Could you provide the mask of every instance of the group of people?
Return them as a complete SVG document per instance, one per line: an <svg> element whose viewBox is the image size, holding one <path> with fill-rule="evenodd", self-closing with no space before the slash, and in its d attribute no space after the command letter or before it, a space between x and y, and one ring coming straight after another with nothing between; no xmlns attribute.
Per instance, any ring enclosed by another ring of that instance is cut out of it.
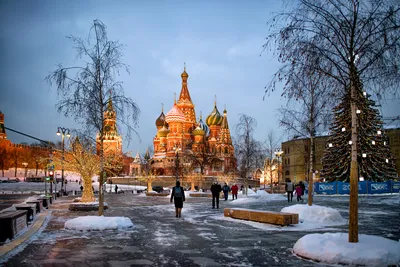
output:
<svg viewBox="0 0 400 267"><path fill-rule="evenodd" d="M219 207L219 202L220 192L223 191L225 200L226 202L228 199L228 193L232 191L232 200L237 199L238 189L238 187L235 183L231 188L226 184L222 187L218 182L214 182L211 187L212 197L212 208L213 210L216 206L217 210ZM185 197L184 188L181 186L179 181L176 181L176 186L172 188L172 190L170 200L171 204L173 201L175 205L175 214L177 218L181 217L181 211L183 207L183 202L185 201Z"/></svg>
<svg viewBox="0 0 400 267"><path fill-rule="evenodd" d="M305 186L303 182L301 181L296 185L292 183L290 179L289 178L285 186L286 193L287 191L288 202L292 202L294 191L296 194L298 203L300 201L304 202L303 201L302 197L304 194L305 190Z"/></svg>

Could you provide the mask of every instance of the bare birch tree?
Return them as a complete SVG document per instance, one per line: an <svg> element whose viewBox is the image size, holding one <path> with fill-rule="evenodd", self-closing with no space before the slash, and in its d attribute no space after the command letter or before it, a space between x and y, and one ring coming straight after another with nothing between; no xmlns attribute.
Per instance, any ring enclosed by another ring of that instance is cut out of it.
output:
<svg viewBox="0 0 400 267"><path fill-rule="evenodd" d="M99 152L101 167L99 182L99 215L103 215L104 191L103 193L104 173L104 112L106 111L108 103L111 101L117 114L117 120L128 128L128 135L133 130L132 126L136 125L139 114L139 109L136 103L132 100L124 95L122 84L120 81L116 81L120 68L128 72L128 68L122 61L122 54L123 46L117 41L110 41L107 36L106 26L99 20L94 20L93 24L89 32L87 40L72 36L67 37L74 43L78 58L82 60L82 66L65 67L60 64L57 69L49 74L46 79L50 84L55 83L60 100L57 105L58 111L61 112L66 116L72 116L76 121L85 125L88 136L93 136L98 132L100 139Z"/></svg>
<svg viewBox="0 0 400 267"><path fill-rule="evenodd" d="M284 91L291 87L294 82L293 75L300 74L306 69L314 71L324 76L329 82L331 92L337 92L343 95L346 91L350 92L351 112L351 147L349 242L358 242L358 176L357 147L357 109L359 91L368 90L381 93L397 92L400 79L400 1L388 0L373 0L369 1L347 0L298 0L291 10L283 12L272 18L269 24L271 32L266 39L265 49L270 49L272 44L276 46L276 54L283 65L277 72L271 82L266 88L268 92L275 90L277 82L284 81Z"/></svg>

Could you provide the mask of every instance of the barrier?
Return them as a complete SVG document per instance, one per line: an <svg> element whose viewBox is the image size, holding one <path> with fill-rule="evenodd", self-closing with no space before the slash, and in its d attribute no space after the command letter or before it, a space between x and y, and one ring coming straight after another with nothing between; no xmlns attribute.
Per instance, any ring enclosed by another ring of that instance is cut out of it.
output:
<svg viewBox="0 0 400 267"><path fill-rule="evenodd" d="M390 180L383 182L378 182L364 181L358 182L358 194L375 194L396 193L400 193L400 182L397 182ZM316 182L314 185L314 192L317 194L324 194L329 195L338 194L345 195L343 194L350 195L350 183L342 182L337 182L325 183Z"/></svg>

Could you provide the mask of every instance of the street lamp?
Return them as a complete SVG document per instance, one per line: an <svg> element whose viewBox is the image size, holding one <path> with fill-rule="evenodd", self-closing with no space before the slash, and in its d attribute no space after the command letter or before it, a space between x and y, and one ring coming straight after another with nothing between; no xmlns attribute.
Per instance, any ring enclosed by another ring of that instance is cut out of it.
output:
<svg viewBox="0 0 400 267"><path fill-rule="evenodd" d="M28 163L27 162L23 162L22 164L25 168L25 176L24 181L26 181L27 173L27 169Z"/></svg>
<svg viewBox="0 0 400 267"><path fill-rule="evenodd" d="M181 148L177 146L177 143L173 148L173 149L175 152L175 169L176 181L179 181L179 151L181 151Z"/></svg>
<svg viewBox="0 0 400 267"><path fill-rule="evenodd" d="M280 171L279 164L281 155L282 157L283 152L281 148L278 148L274 151L276 152L274 152L278 159L278 183L279 185L280 179Z"/></svg>
<svg viewBox="0 0 400 267"><path fill-rule="evenodd" d="M62 169L61 178L61 194L63 194L64 182L64 167L63 163L64 161L64 157L65 149L64 142L65 134L69 139L70 135L70 129L62 127L58 127L56 135L57 134L59 137L61 134L62 140L62 158L61 165Z"/></svg>

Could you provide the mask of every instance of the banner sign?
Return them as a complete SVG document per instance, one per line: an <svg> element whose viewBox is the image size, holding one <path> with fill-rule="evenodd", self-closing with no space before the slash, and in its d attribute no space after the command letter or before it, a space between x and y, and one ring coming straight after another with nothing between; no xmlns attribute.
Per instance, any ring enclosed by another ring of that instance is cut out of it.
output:
<svg viewBox="0 0 400 267"><path fill-rule="evenodd" d="M387 193L391 193L391 181L386 181L388 182L369 182L369 186L368 191L369 194L376 194Z"/></svg>
<svg viewBox="0 0 400 267"><path fill-rule="evenodd" d="M395 182L390 180L385 182L376 182L364 181L358 182L358 194L372 194L395 193L400 193L400 182ZM350 195L350 183L341 182L321 183L314 183L314 189L315 193L320 194L343 194Z"/></svg>
<svg viewBox="0 0 400 267"><path fill-rule="evenodd" d="M315 183L315 185L314 190L315 188L315 193L320 194L337 194L337 182L332 182L330 183Z"/></svg>
<svg viewBox="0 0 400 267"><path fill-rule="evenodd" d="M392 192L395 193L399 193L400 191L400 182L395 182L391 181L392 183Z"/></svg>
<svg viewBox="0 0 400 267"><path fill-rule="evenodd" d="M350 183L340 182L338 182L338 194L350 194ZM361 181L363 182L358 182L358 193L361 194L367 194L367 182L365 181Z"/></svg>

